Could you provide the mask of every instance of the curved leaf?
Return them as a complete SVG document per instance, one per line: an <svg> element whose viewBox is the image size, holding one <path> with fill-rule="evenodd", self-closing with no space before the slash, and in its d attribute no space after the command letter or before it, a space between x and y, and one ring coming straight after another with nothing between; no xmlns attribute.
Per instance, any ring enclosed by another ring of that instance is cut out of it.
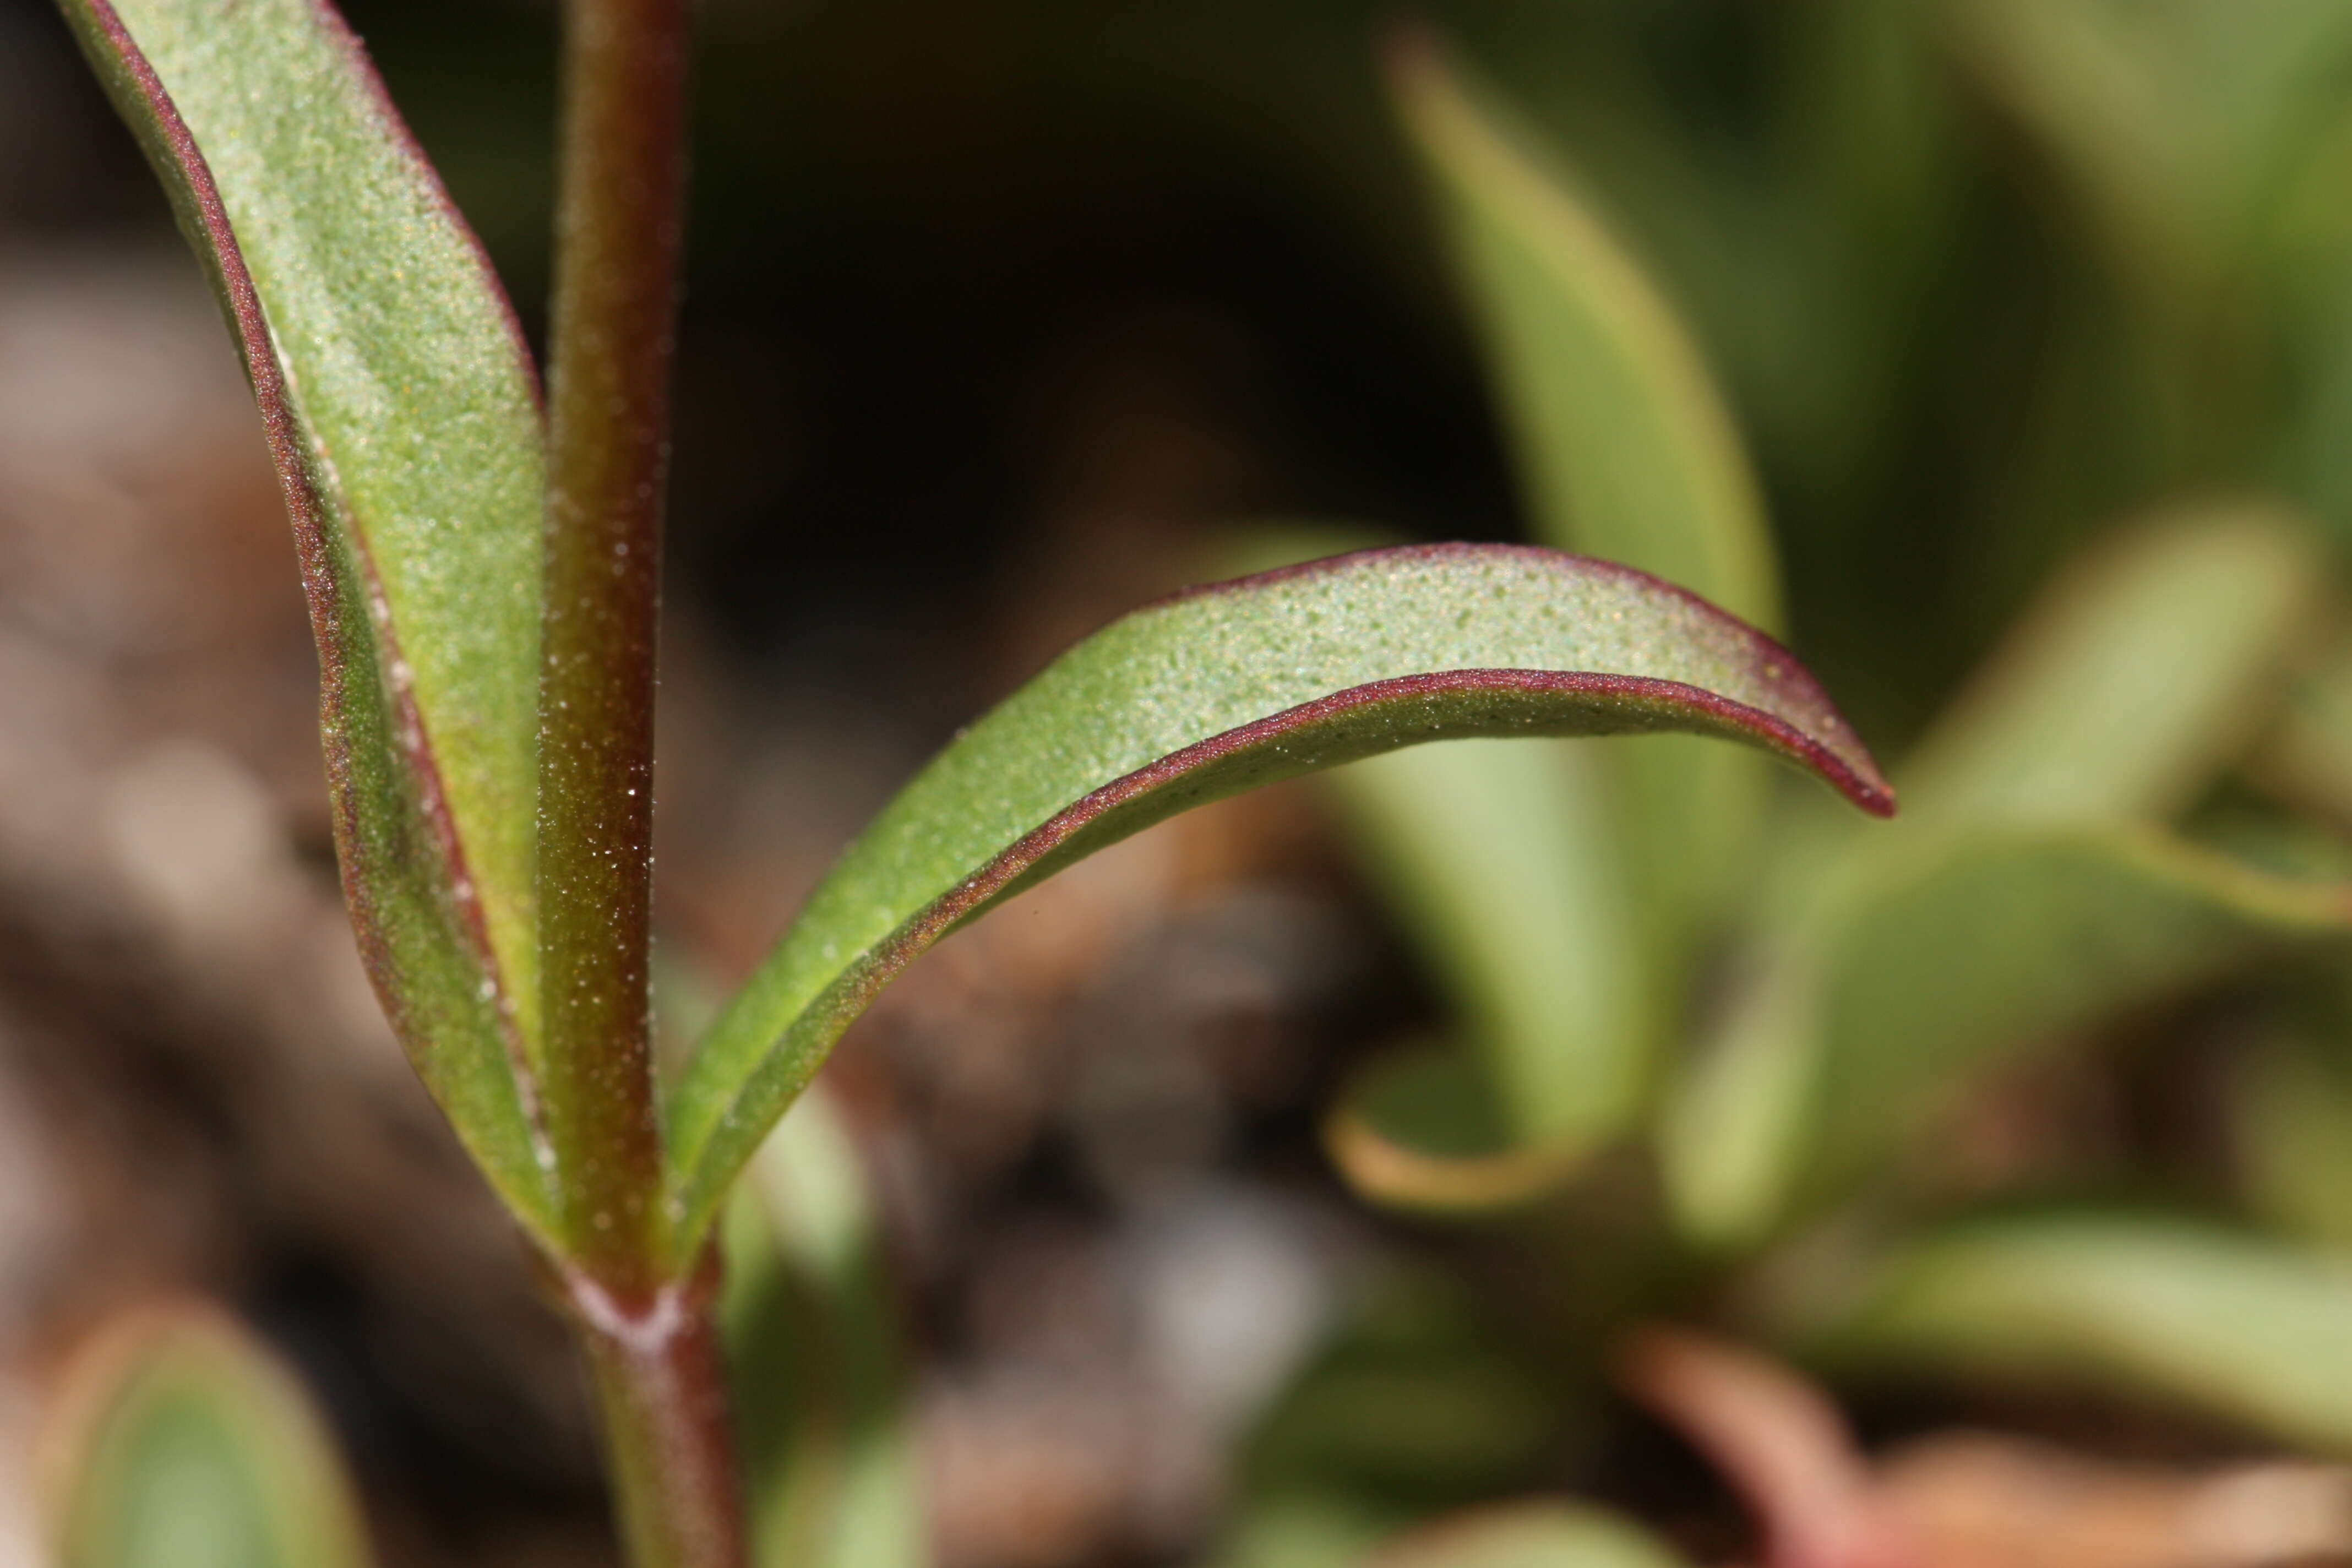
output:
<svg viewBox="0 0 2352 1568"><path fill-rule="evenodd" d="M1752 1239L1792 1199L1836 1196L1909 1140L1991 1064L2131 1008L2183 994L2292 944L2343 940L2352 932L2352 890L2275 879L2144 826L2116 823L2040 827L1989 826L1916 838L1851 881L1787 952L1720 1048L1725 1063L1697 1085L1667 1130L1667 1170L1679 1211L1696 1235L1717 1242Z"/></svg>
<svg viewBox="0 0 2352 1568"><path fill-rule="evenodd" d="M322 725L346 893L377 990L421 1074L525 1226L546 1237L555 1210L532 1120L530 1064L537 1004L531 898L542 473L537 395L509 310L478 247L394 112L355 38L323 0L251 0L201 6L159 0L63 0L94 67L159 171L239 339L297 535L321 664Z"/></svg>
<svg viewBox="0 0 2352 1568"><path fill-rule="evenodd" d="M1557 1187L1581 1168L1591 1144L1570 1137L1529 1135L1513 1123L1490 1079L1464 1051L1439 1047L1408 1047L1382 1056L1351 1076L1324 1123L1324 1141L1334 1163L1362 1196L1402 1208L1432 1214L1485 1214L1522 1204Z"/></svg>
<svg viewBox="0 0 2352 1568"><path fill-rule="evenodd" d="M1493 1506L1460 1514L1417 1530L1365 1558L1360 1568L1676 1568L1685 1561L1657 1538L1626 1520L1596 1508L1550 1501L1530 1501Z"/></svg>
<svg viewBox="0 0 2352 1568"><path fill-rule="evenodd" d="M1075 860L1194 805L1415 742L1449 737L1596 733L1677 729L1748 741L1811 767L1865 807L1889 813L1893 802L1865 752L1812 681L1779 645L1681 591L1632 570L1538 549L1450 545L1362 552L1181 595L1119 620L1068 652L937 757L835 866L777 950L711 1030L667 1106L681 1246L694 1243L731 1177L874 991L946 931Z"/></svg>
<svg viewBox="0 0 2352 1568"><path fill-rule="evenodd" d="M1807 1337L1816 1352L1842 1361L2006 1374L2074 1384L2087 1383L2171 1397L2295 1444L2352 1455L2352 1261L2188 1222L2154 1218L2047 1215L1974 1222L1899 1248L1873 1266L1850 1310Z"/></svg>
<svg viewBox="0 0 2352 1568"><path fill-rule="evenodd" d="M357 1501L336 1460L334 1443L300 1387L278 1363L234 1324L209 1310L184 1307L133 1312L110 1325L71 1361L44 1436L45 1480L56 1563L65 1568L365 1568L372 1561Z"/></svg>

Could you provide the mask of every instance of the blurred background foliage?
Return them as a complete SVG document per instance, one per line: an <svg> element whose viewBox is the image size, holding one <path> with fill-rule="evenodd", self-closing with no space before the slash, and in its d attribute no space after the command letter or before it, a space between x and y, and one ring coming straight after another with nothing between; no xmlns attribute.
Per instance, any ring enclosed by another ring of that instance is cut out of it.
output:
<svg viewBox="0 0 2352 1568"><path fill-rule="evenodd" d="M1643 825L1638 754L1536 748L1272 792L1161 827L960 935L887 995L748 1181L729 1230L759 1535L772 1562L992 1568L1186 1562L1333 1568L1383 1543L1403 1563L1799 1560L1781 1482L1745 1463L1741 1411L1800 1453L1811 1407L1702 1354L1681 1381L1623 1370L1626 1330L1660 1312L1768 1346L1830 1380L1871 1453L1827 1517L1900 1516L1926 1562L2225 1563L2352 1558L2352 1481L2288 1458L2352 1458L2352 658L2339 597L2352 512L2352 17L2342 0L1466 0L1420 8L1501 149L1453 163L1399 59L1395 9L1355 0L1128 5L705 0L671 566L661 896L674 1005L750 965L840 842L931 746L1076 634L1224 564L1390 538L1544 539L1631 559L1674 542L1592 515L1594 474L1720 463L1716 501L1757 559L1702 588L1781 631L1897 774L1908 816L1877 829L1752 773L1748 805ZM42 1394L122 1362L121 1310L193 1289L226 1299L303 1373L345 1445L383 1562L609 1562L579 1393L520 1261L352 984L327 858L299 601L249 413L152 186L40 0L4 0L0 23L0 1153L22 1198L0 1201L0 1441L24 1455ZM546 289L554 8L532 0L352 0L345 7L537 333ZM1653 311L1729 434L1623 437L1646 392L1544 402L1544 310ZM1554 298L1495 258L1554 201L1591 232ZM1639 839L1649 872L1696 842L1716 881L1663 901L1570 868ZM31 1563L30 1493L0 1487L0 1532Z"/></svg>

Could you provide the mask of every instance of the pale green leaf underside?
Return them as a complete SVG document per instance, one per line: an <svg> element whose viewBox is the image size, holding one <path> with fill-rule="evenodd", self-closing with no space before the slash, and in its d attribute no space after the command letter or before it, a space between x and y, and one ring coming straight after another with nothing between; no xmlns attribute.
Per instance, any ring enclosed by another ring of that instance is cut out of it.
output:
<svg viewBox="0 0 2352 1568"><path fill-rule="evenodd" d="M1073 860L1188 807L1277 780L1433 738L1679 729L1750 740L1806 762L1865 805L1892 808L1860 744L1784 649L1679 590L1625 569L1532 548L1438 546L1360 553L1176 597L1122 619L1073 649L937 757L837 863L779 947L709 1035L667 1106L679 1244L699 1236L729 1181L874 990L944 930Z"/></svg>
<svg viewBox="0 0 2352 1568"><path fill-rule="evenodd" d="M56 1496L51 1499L61 1568L365 1568L372 1561L355 1498L338 1464L333 1439L289 1374L239 1331L207 1312L176 1309L119 1324L77 1359L60 1405Z"/></svg>
<svg viewBox="0 0 2352 1568"><path fill-rule="evenodd" d="M346 879L362 948L404 1042L459 1131L527 1226L544 1235L551 1210L521 1080L536 1038L532 890L541 475L541 426L530 370L497 283L340 17L317 0L63 0L95 67L160 172L240 339L296 526L321 657L323 730Z"/></svg>
<svg viewBox="0 0 2352 1568"><path fill-rule="evenodd" d="M2180 1221L2077 1215L2043 1215L1970 1224L1902 1247L1874 1266L1853 1311L1816 1336L1817 1348L1831 1357L1974 1373L1999 1373L2063 1384L2090 1384L2166 1396L2294 1444L2352 1456L2352 1260Z"/></svg>

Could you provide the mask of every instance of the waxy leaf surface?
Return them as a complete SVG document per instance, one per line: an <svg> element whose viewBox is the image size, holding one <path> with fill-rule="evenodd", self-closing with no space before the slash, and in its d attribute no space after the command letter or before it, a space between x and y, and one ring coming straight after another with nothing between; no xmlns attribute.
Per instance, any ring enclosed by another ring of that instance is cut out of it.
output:
<svg viewBox="0 0 2352 1568"><path fill-rule="evenodd" d="M542 460L535 388L509 309L476 244L398 119L353 35L320 0L63 0L88 55L162 176L190 239L213 277L245 357L296 531L322 670L322 725L346 893L377 990L417 1068L510 1207L544 1240L554 1213L530 1110L536 992L531 902Z"/></svg>
<svg viewBox="0 0 2352 1568"><path fill-rule="evenodd" d="M1837 1360L1979 1375L1991 1373L2063 1385L2087 1384L2168 1397L2291 1443L2352 1456L2352 1260L2189 1222L2149 1217L2047 1215L1972 1222L1904 1247L1874 1264L1850 1310L1806 1337L1816 1352Z"/></svg>
<svg viewBox="0 0 2352 1568"><path fill-rule="evenodd" d="M58 1568L367 1568L372 1560L356 1497L338 1464L333 1438L288 1371L236 1326L205 1309L174 1308L137 1312L103 1329L69 1363L51 1418L47 1487Z"/></svg>
<svg viewBox="0 0 2352 1568"><path fill-rule="evenodd" d="M1075 647L936 757L836 864L777 950L711 1030L667 1104L674 1199L685 1244L703 1230L728 1183L872 994L916 953L959 922L1087 854L1187 808L1260 785L1417 742L1447 738L1682 730L1748 741L1811 766L1866 807L1893 808L1867 755L1813 682L1776 643L1682 591L1631 570L1538 549L1453 545L1362 552L1182 595L1125 617Z"/></svg>

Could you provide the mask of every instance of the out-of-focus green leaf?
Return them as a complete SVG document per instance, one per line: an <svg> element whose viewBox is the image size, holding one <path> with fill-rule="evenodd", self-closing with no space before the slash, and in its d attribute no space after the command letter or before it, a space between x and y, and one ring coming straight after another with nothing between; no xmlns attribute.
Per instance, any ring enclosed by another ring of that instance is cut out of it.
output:
<svg viewBox="0 0 2352 1568"><path fill-rule="evenodd" d="M404 1045L470 1149L525 1226L552 1244L554 1205L530 1108L537 992L531 907L542 458L535 389L510 313L475 243L400 121L357 42L330 7L303 0L194 5L163 0L63 0L94 67L160 172L239 338L296 531L322 668L322 728L346 889L369 969Z"/></svg>
<svg viewBox="0 0 2352 1568"><path fill-rule="evenodd" d="M1368 858L1393 908L1458 994L1465 1026L1516 1141L1588 1147L1622 1130L1637 1110L1647 1079L1657 1002L1644 987L1643 956L1622 890L1628 871L1616 841L1613 781L1597 747L1573 742L1464 742L1381 757L1342 777L1339 797L1364 834Z"/></svg>
<svg viewBox="0 0 2352 1568"><path fill-rule="evenodd" d="M2263 1041L2237 1063L2230 1110L2232 1142L2245 1200L2252 1212L2281 1234L2352 1254L2352 1070L2313 1033L2315 1025L2300 1022Z"/></svg>
<svg viewBox="0 0 2352 1568"><path fill-rule="evenodd" d="M1538 537L1553 545L1622 562L1677 582L1754 624L1775 630L1781 614L1777 568L1759 492L1734 426L1697 351L1670 306L1590 208L1575 180L1492 95L1454 68L1432 39L1411 35L1392 51L1395 90L1403 120L1432 176L1463 286L1475 318ZM1677 1000L1689 977L1689 952L1740 871L1759 821L1767 779L1757 759L1674 740L1619 747L1620 798L1588 809L1628 868L1622 889L1605 887L1583 901L1627 900L1642 920L1643 984ZM1621 1048L1644 1053L1654 1041L1635 1039Z"/></svg>
<svg viewBox="0 0 2352 1568"><path fill-rule="evenodd" d="M1989 1067L2124 1011L2179 996L2285 949L2352 936L2352 890L2274 879L2141 825L2113 823L1964 828L1906 842L1900 855L1880 857L1786 952L1720 1047L1727 1052L1714 1074L1697 1083L1667 1128L1668 1171L1679 1211L1695 1234L1719 1243L1753 1239L1792 1199L1832 1197L1912 1141Z"/></svg>
<svg viewBox="0 0 2352 1568"><path fill-rule="evenodd" d="M2040 1215L1974 1222L1900 1247L1874 1264L1850 1309L1807 1338L1816 1353L1842 1363L2007 1374L2063 1384L2088 1383L2173 1399L2297 1445L2352 1454L2352 1261L2186 1222L2158 1218Z"/></svg>
<svg viewBox="0 0 2352 1568"><path fill-rule="evenodd" d="M1654 1053L1687 984L1696 933L1717 906L1756 827L1765 781L1754 757L1654 738L1608 752L1454 747L1380 760L1339 783L1399 909L1456 993L1519 1145L1465 1157L1436 1125L1406 1125L1433 1106L1362 1084L1333 1123L1334 1152L1371 1194L1428 1208L1486 1207L1556 1181L1635 1112ZM1557 169L1548 168L1496 104L1455 72L1433 42L1416 36L1394 50L1394 89L1404 122L1433 178L1465 289L1478 321L1538 531L1551 542L1655 571L1766 625L1779 616L1778 582L1758 496L1729 418L1674 313Z"/></svg>
<svg viewBox="0 0 2352 1568"><path fill-rule="evenodd" d="M678 1245L693 1246L736 1172L875 990L946 931L1087 854L1193 805L1276 781L1433 739L1679 729L1755 742L1812 766L1863 805L1892 810L1866 754L1810 679L1778 645L1684 593L1635 572L1538 549L1456 545L1364 552L1180 595L1129 616L1079 645L952 743L886 810L818 888L778 949L712 1029L667 1103Z"/></svg>
<svg viewBox="0 0 2352 1568"><path fill-rule="evenodd" d="M1364 1561L1364 1568L1676 1568L1685 1561L1650 1532L1622 1518L1600 1509L1550 1501L1530 1501L1480 1509L1425 1526L1384 1546Z"/></svg>
<svg viewBox="0 0 2352 1568"><path fill-rule="evenodd" d="M1593 216L1563 168L1535 154L1528 132L1509 125L1502 106L1463 78L1427 37L1414 35L1392 51L1398 101L1416 146L1434 177L1465 292L1476 316L1536 523L1549 542L1640 566L1686 586L1757 625L1773 626L1780 612L1777 574L1759 496L1732 423L1689 336L1636 263Z"/></svg>
<svg viewBox="0 0 2352 1568"><path fill-rule="evenodd" d="M929 1557L926 1521L908 1405L898 1302L891 1290L864 1169L829 1097L814 1089L803 1098L751 1163L727 1220L728 1297L725 1306L756 1562L783 1568L920 1568Z"/></svg>
<svg viewBox="0 0 2352 1568"><path fill-rule="evenodd" d="M1755 1239L1778 1218L1808 1169L1833 1168L1852 1154L1824 1099L1863 1084L1934 1098L1942 1076L2218 974L2281 942L2324 931L2334 894L2295 889L2118 823L2179 809L2204 789L2258 731L2315 617L2326 575L2311 547L2269 508L2250 505L2190 509L2100 549L2063 574L1904 767L1906 819L1881 836L1854 837L1835 821L1791 819L1782 872L1708 1038L1677 1085L1661 1131L1664 1172L1680 1223L1714 1246ZM2201 946L2205 931L2236 931L2234 939ZM2049 946L2036 952L2017 938L2030 931ZM1876 1117L1858 1098L1863 1135ZM1874 963L1903 984L1870 978Z"/></svg>
<svg viewBox="0 0 2352 1568"><path fill-rule="evenodd" d="M1901 769L1909 821L2162 816L2181 810L2258 732L2278 698L2290 662L2315 633L2328 574L2305 527L2270 503L2241 502L2179 509L2087 552L2047 588Z"/></svg>
<svg viewBox="0 0 2352 1568"><path fill-rule="evenodd" d="M1285 1502L1306 1504L1328 1522L1386 1521L1390 1529L1534 1483L1576 1411L1543 1353L1524 1343L1464 1281L1433 1263L1394 1256L1362 1275L1330 1340L1265 1415L1238 1453L1238 1487L1254 1512Z"/></svg>
<svg viewBox="0 0 2352 1568"><path fill-rule="evenodd" d="M45 1436L45 1483L54 1554L58 1568L367 1568L373 1561L356 1500L338 1463L333 1439L292 1376L238 1328L208 1309L178 1307L134 1312L111 1324L77 1354L68 1368Z"/></svg>

